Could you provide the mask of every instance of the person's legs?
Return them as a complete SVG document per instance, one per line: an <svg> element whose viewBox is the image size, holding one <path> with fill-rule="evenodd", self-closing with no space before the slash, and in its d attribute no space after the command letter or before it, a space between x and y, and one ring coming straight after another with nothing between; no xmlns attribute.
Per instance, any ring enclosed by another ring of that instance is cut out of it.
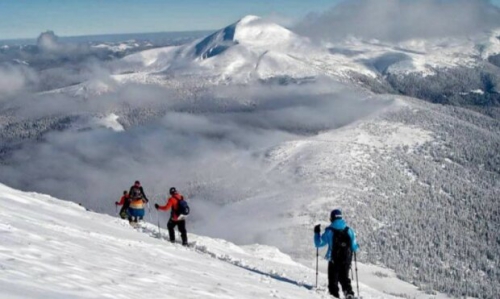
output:
<svg viewBox="0 0 500 299"><path fill-rule="evenodd" d="M128 208L128 215L129 215L128 219L130 223L134 222L134 210L130 208Z"/></svg>
<svg viewBox="0 0 500 299"><path fill-rule="evenodd" d="M122 219L126 219L128 217L127 210L125 207L122 207L120 210L119 214Z"/></svg>
<svg viewBox="0 0 500 299"><path fill-rule="evenodd" d="M169 220L168 224L167 222L167 227L169 235L169 238L171 242L175 242L175 233L174 229L176 225L176 222Z"/></svg>
<svg viewBox="0 0 500 299"><path fill-rule="evenodd" d="M330 294L336 298L339 298L339 285L338 287L339 279L339 273L337 265L332 262L328 262L328 287Z"/></svg>
<svg viewBox="0 0 500 299"><path fill-rule="evenodd" d="M142 221L145 214L145 209L138 209L137 212L137 221L141 220Z"/></svg>
<svg viewBox="0 0 500 299"><path fill-rule="evenodd" d="M349 264L343 265L339 268L339 281L342 287L343 292L346 297L349 295L354 296L354 293L352 289L351 281L349 277L350 263Z"/></svg>
<svg viewBox="0 0 500 299"><path fill-rule="evenodd" d="M186 221L184 220L176 222L178 223L178 227L180 234L181 232L182 245L187 246L188 242L187 238Z"/></svg>

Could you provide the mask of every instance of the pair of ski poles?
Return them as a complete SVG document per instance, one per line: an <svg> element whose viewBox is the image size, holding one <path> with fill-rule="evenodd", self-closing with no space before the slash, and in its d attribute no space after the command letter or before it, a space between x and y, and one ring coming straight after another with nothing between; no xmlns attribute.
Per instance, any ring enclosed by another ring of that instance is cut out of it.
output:
<svg viewBox="0 0 500 299"><path fill-rule="evenodd" d="M358 298L360 298L359 293L359 285L358 272L357 261L356 252L354 252L355 268L356 276L357 290ZM318 267L319 261L319 248L316 248L316 290L318 287L318 273L319 265ZM350 271L351 269L351 280L354 280L354 274L351 266Z"/></svg>

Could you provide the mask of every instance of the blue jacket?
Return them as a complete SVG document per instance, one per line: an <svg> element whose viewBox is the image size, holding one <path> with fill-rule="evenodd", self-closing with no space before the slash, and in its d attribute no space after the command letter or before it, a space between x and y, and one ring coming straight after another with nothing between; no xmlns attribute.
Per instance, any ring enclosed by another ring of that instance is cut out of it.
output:
<svg viewBox="0 0 500 299"><path fill-rule="evenodd" d="M325 258L330 261L331 256L333 236L334 232L330 229L326 229L324 233L320 236L318 232L314 236L314 242L316 247L319 248L328 245L328 249ZM351 248L353 252L357 252L360 246L357 244L355 232L349 227L348 233L351 239ZM329 227L338 230L344 230L347 226L345 221L342 219L335 219Z"/></svg>

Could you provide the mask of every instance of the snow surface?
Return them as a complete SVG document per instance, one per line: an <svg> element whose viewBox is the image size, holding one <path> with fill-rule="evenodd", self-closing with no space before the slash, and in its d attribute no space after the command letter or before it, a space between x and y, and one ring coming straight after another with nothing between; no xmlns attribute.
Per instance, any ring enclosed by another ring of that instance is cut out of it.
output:
<svg viewBox="0 0 500 299"><path fill-rule="evenodd" d="M471 90L471 93L482 95L484 95L485 92L481 89L477 89L475 90Z"/></svg>
<svg viewBox="0 0 500 299"><path fill-rule="evenodd" d="M95 122L98 126L102 126L113 130L117 132L124 131L124 127L118 122L119 116L113 113L101 118L96 118Z"/></svg>
<svg viewBox="0 0 500 299"><path fill-rule="evenodd" d="M339 129L326 132L308 139L285 142L268 153L269 158L276 163L279 168L284 167L297 168L301 169L303 179L310 181L311 183L318 182L325 184L323 177L334 169L340 172L348 172L351 168L375 163L370 153L374 151L389 152L397 147L408 146L410 150L434 139L432 133L417 127L412 127L401 123L391 122L375 116L371 118L364 119ZM383 115L391 111L397 111L402 107L414 107L411 103L403 99L396 99L394 103L378 114ZM328 177L329 185L333 177Z"/></svg>
<svg viewBox="0 0 500 299"><path fill-rule="evenodd" d="M320 273L320 289L313 288L315 273L313 269L295 262L276 248L260 245L255 245L240 247L226 241L190 235L191 247L187 248L164 241L166 237L162 228L161 238L155 225L145 224L139 229L132 229L126 221L86 210L77 204L66 201L61 201L46 195L21 192L0 184L0 298L16 299L23 298L213 298L330 298L325 288L326 276ZM360 265L360 278L384 291L379 291L364 284L360 285L362 298L399 298L387 294L389 293L420 298L432 298L417 291L415 287L396 279L390 271L373 266ZM321 267L324 272L325 262L321 262Z"/></svg>
<svg viewBox="0 0 500 299"><path fill-rule="evenodd" d="M121 43L116 45L100 44L92 46L95 48L107 49L114 52L121 52L138 47L140 45L136 43L131 44L125 43Z"/></svg>
<svg viewBox="0 0 500 299"><path fill-rule="evenodd" d="M113 78L116 76L111 76L103 79L99 78L95 78L91 80L78 84L70 86L43 92L40 94L57 94L61 93L76 97L86 98L86 99L97 96L105 94L116 90L116 84L120 82Z"/></svg>

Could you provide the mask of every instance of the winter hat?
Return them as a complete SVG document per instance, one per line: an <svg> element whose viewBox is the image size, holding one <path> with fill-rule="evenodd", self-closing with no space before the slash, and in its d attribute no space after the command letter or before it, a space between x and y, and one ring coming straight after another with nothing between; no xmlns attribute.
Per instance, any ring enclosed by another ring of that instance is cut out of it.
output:
<svg viewBox="0 0 500 299"><path fill-rule="evenodd" d="M331 211L330 220L332 221L336 219L341 219L342 217L342 211L339 209L335 209Z"/></svg>
<svg viewBox="0 0 500 299"><path fill-rule="evenodd" d="M123 193L125 195L129 192L126 190L124 190Z"/></svg>
<svg viewBox="0 0 500 299"><path fill-rule="evenodd" d="M134 185L136 186L140 186L140 184L141 186L140 181L136 180L138 181L135 181Z"/></svg>
<svg viewBox="0 0 500 299"><path fill-rule="evenodd" d="M170 195L173 195L177 193L177 191L175 187L171 187L169 191Z"/></svg>

